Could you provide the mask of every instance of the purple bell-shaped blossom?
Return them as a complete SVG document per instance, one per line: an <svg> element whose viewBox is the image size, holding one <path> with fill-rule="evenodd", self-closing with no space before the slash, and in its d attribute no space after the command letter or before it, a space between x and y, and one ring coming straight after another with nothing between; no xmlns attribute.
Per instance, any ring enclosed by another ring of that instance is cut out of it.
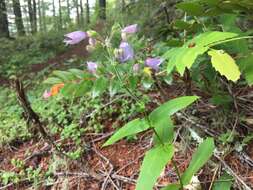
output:
<svg viewBox="0 0 253 190"><path fill-rule="evenodd" d="M134 25L130 25L122 29L121 33L121 37L123 41L127 41L128 35L136 33L138 30L138 25L136 24L132 24Z"/></svg>
<svg viewBox="0 0 253 190"><path fill-rule="evenodd" d="M164 61L160 58L147 58L145 62L145 65L155 70L156 71L160 70L159 69L160 64Z"/></svg>
<svg viewBox="0 0 253 190"><path fill-rule="evenodd" d="M96 73L98 67L97 63L93 62L89 61L91 62L87 62L87 67L88 71L94 74Z"/></svg>
<svg viewBox="0 0 253 190"><path fill-rule="evenodd" d="M88 37L87 33L82 31L77 31L69 33L63 36L65 36L64 42L67 44L65 45L72 45L77 44L83 40Z"/></svg>
<svg viewBox="0 0 253 190"><path fill-rule="evenodd" d="M123 28L121 32L123 33L130 34L136 33L138 30L138 25L136 24L132 24L134 25L125 26L127 27Z"/></svg>
<svg viewBox="0 0 253 190"><path fill-rule="evenodd" d="M126 62L133 59L134 57L134 51L132 47L126 42L121 42L120 47L119 45L119 49L118 53L119 52L117 56L118 60L122 63Z"/></svg>

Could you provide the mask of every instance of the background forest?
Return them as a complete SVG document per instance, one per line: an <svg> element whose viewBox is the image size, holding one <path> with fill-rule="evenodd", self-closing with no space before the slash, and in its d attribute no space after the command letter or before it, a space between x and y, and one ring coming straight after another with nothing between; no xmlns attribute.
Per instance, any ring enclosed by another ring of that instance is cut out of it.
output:
<svg viewBox="0 0 253 190"><path fill-rule="evenodd" d="M253 0L247 0L58 0L0 0L0 185L0 189L49 189L130 190L248 190L253 189L253 56Z"/></svg>

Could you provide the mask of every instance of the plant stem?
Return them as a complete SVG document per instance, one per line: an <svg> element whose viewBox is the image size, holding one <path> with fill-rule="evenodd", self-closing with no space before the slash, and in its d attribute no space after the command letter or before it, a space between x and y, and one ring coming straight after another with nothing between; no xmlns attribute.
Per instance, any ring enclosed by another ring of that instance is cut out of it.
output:
<svg viewBox="0 0 253 190"><path fill-rule="evenodd" d="M216 42L211 43L206 45L205 47L209 47L214 46L225 43L238 40L245 39L252 39L253 37L253 36L245 36L241 37L237 37L224 40L223 40Z"/></svg>
<svg viewBox="0 0 253 190"><path fill-rule="evenodd" d="M184 189L183 185L184 187L183 183L180 173L175 161L174 160L173 158L171 161L173 165L173 167L174 167L176 172L179 179L180 185L180 190L183 190Z"/></svg>

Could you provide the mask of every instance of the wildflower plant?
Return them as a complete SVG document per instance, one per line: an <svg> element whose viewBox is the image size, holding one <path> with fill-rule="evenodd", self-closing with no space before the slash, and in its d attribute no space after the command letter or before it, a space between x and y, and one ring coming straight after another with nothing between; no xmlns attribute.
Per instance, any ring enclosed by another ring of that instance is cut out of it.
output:
<svg viewBox="0 0 253 190"><path fill-rule="evenodd" d="M190 183L191 179L194 175L205 163L212 155L214 148L214 141L211 137L204 140L195 153L187 170L181 175L173 159L174 151L173 140L174 142L174 125L171 116L177 112L185 108L198 100L199 96L185 96L176 98L164 103L155 109L150 113L147 108L145 102L141 101L141 93L138 89L138 85L144 84L147 79L152 80L152 74L164 69L165 59L160 57L152 57L142 49L147 43L142 39L138 39L137 33L139 29L137 24L133 24L122 29L118 25L112 26L112 31L109 37L104 38L94 31L82 32L78 31L66 35L67 39L64 41L68 44L74 44L89 37L89 44L88 48L94 52L99 48L99 59L94 59L90 60L86 63L87 67L83 70L75 69L71 69L67 71L57 71L53 72L53 77L48 78L45 82L53 85L50 92L46 91L43 95L48 98L50 93L52 94L53 89L61 85L57 90L65 96L69 98L73 98L88 95L94 98L99 97L107 91L111 92L114 88L113 96L118 93L123 93L127 95L141 107L143 118L137 118L129 122L121 128L105 142L103 146L109 146L126 137L140 133L149 130L153 131L153 147L147 151L142 164L140 174L137 183L136 190L152 190L156 182L167 163L171 162L177 172L179 182L169 185L166 189L183 189L183 187Z"/></svg>

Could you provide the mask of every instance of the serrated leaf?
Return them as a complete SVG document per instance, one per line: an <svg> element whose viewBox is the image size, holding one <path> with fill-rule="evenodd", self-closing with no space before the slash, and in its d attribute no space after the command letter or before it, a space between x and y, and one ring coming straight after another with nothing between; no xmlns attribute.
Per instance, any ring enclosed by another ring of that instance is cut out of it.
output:
<svg viewBox="0 0 253 190"><path fill-rule="evenodd" d="M212 155L215 148L214 144L214 140L211 138L207 138L207 139L203 141L204 142L200 144L198 148L193 155L192 159L188 167L184 173L181 177L183 184L185 185L189 184L192 178L204 164L209 160Z"/></svg>
<svg viewBox="0 0 253 190"><path fill-rule="evenodd" d="M150 126L148 124L146 120L142 119L136 119L128 123L121 128L116 132L104 143L103 147L106 146L111 145L120 140L128 136L137 134L138 133L142 132L148 129L149 129Z"/></svg>
<svg viewBox="0 0 253 190"><path fill-rule="evenodd" d="M184 75L185 68L186 68L190 69L197 58L200 55L204 54L211 47L217 42L225 40L231 38L235 37L239 34L234 33L224 32L213 31L211 32L206 32L199 35L193 39L188 41L183 47L179 48L174 48L165 53L163 57L170 60L169 61L167 67L167 72L170 73L173 69L175 66L182 77L183 73Z"/></svg>
<svg viewBox="0 0 253 190"><path fill-rule="evenodd" d="M72 74L73 73L67 71L63 71L55 70L54 72L53 70L53 75L56 76L61 79L65 82L71 81L74 80L78 79Z"/></svg>
<svg viewBox="0 0 253 190"><path fill-rule="evenodd" d="M80 83L69 83L65 84L63 88L61 90L61 94L62 92L63 96L68 97L75 98L83 96L88 92L91 90L92 86L92 82L90 81L83 81Z"/></svg>
<svg viewBox="0 0 253 190"><path fill-rule="evenodd" d="M53 77L49 77L51 78L47 78L43 83L48 84L58 84L63 82L63 80L59 78Z"/></svg>
<svg viewBox="0 0 253 190"><path fill-rule="evenodd" d="M239 68L236 64L233 58L228 54L220 50L211 50L207 53L211 56L211 62L216 71L217 71L222 75L224 75L227 79L232 81L235 82L239 79L241 74Z"/></svg>
<svg viewBox="0 0 253 190"><path fill-rule="evenodd" d="M166 165L171 159L174 153L174 149L172 145L170 144L164 144L166 145L161 145L154 148L150 150L146 153L140 170L140 174L138 179L137 181L136 190L153 190L153 187L155 184L162 171L165 167Z"/></svg>
<svg viewBox="0 0 253 190"><path fill-rule="evenodd" d="M83 79L85 75L84 71L83 71L79 69L69 69L68 71L77 77L77 78L82 79Z"/></svg>
<svg viewBox="0 0 253 190"><path fill-rule="evenodd" d="M185 108L186 107L191 104L199 98L198 96L185 96L177 98L176 98L169 101L161 105L153 111L150 113L149 117L152 123L152 124L156 125L156 123L158 123L164 118L168 119L168 117L172 115L178 111Z"/></svg>

